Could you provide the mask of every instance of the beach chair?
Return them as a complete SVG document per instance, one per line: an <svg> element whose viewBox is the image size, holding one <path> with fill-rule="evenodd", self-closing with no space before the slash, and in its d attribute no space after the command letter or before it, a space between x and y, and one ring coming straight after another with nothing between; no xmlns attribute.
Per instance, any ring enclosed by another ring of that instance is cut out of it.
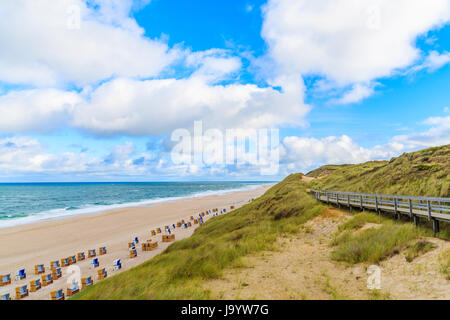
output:
<svg viewBox="0 0 450 320"><path fill-rule="evenodd" d="M188 228L188 224L186 223L184 223L183 226L185 229Z"/></svg>
<svg viewBox="0 0 450 320"><path fill-rule="evenodd" d="M10 293L2 293L1 296L0 300L4 301L11 300Z"/></svg>
<svg viewBox="0 0 450 320"><path fill-rule="evenodd" d="M41 277L42 281L42 285L45 286L47 286L53 283L53 281L52 274L45 274L47 275L42 275Z"/></svg>
<svg viewBox="0 0 450 320"><path fill-rule="evenodd" d="M162 242L171 242L175 240L175 235L173 234L169 235L162 235Z"/></svg>
<svg viewBox="0 0 450 320"><path fill-rule="evenodd" d="M233 210L235 208L232 204L230 207L230 210Z"/></svg>
<svg viewBox="0 0 450 320"><path fill-rule="evenodd" d="M162 233L161 228L157 228L157 232L158 234Z"/></svg>
<svg viewBox="0 0 450 320"><path fill-rule="evenodd" d="M181 222L177 222L177 226L178 228L181 227Z"/></svg>
<svg viewBox="0 0 450 320"><path fill-rule="evenodd" d="M106 247L100 247L99 250L99 255L104 255L108 252L107 251Z"/></svg>
<svg viewBox="0 0 450 320"><path fill-rule="evenodd" d="M51 261L50 264L50 269L53 270L54 270L60 267L60 265L59 261Z"/></svg>
<svg viewBox="0 0 450 320"><path fill-rule="evenodd" d="M102 280L106 278L107 276L107 272L105 268L101 268L103 269L98 270L98 280Z"/></svg>
<svg viewBox="0 0 450 320"><path fill-rule="evenodd" d="M192 227L192 224L189 220L188 225L190 227Z"/></svg>
<svg viewBox="0 0 450 320"><path fill-rule="evenodd" d="M57 268L53 270L52 271L52 279L56 280L57 279L61 278L62 277L62 273L61 268Z"/></svg>
<svg viewBox="0 0 450 320"><path fill-rule="evenodd" d="M121 259L117 259L113 261L113 271L116 271L122 268Z"/></svg>
<svg viewBox="0 0 450 320"><path fill-rule="evenodd" d="M96 257L96 250L94 249L92 249L88 251L88 258L91 258Z"/></svg>
<svg viewBox="0 0 450 320"><path fill-rule="evenodd" d="M136 244L140 242L139 241L138 237L136 237L135 236L134 241Z"/></svg>
<svg viewBox="0 0 450 320"><path fill-rule="evenodd" d="M174 224L172 224L173 229L177 228L176 227L176 225Z"/></svg>
<svg viewBox="0 0 450 320"><path fill-rule="evenodd" d="M194 219L194 224L198 224L198 219Z"/></svg>
<svg viewBox="0 0 450 320"><path fill-rule="evenodd" d="M5 286L11 284L11 274L3 274L5 275L1 275L0 284L0 286Z"/></svg>
<svg viewBox="0 0 450 320"><path fill-rule="evenodd" d="M223 213L226 213L226 208L224 208L223 211ZM234 207L233 208L234 210Z"/></svg>
<svg viewBox="0 0 450 320"><path fill-rule="evenodd" d="M194 217L192 216L191 215L190 220L194 220Z"/></svg>
<svg viewBox="0 0 450 320"><path fill-rule="evenodd" d="M156 235L156 231L155 230L151 230L151 235L154 236Z"/></svg>
<svg viewBox="0 0 450 320"><path fill-rule="evenodd" d="M90 286L94 283L91 276L83 278L81 280L82 285L82 289L84 289Z"/></svg>
<svg viewBox="0 0 450 320"><path fill-rule="evenodd" d="M39 265L35 265L35 274L40 274L45 273L45 269L44 264L37 264Z"/></svg>
<svg viewBox="0 0 450 320"><path fill-rule="evenodd" d="M29 295L29 292L28 287L26 284L18 287L16 287L16 299L21 299Z"/></svg>
<svg viewBox="0 0 450 320"><path fill-rule="evenodd" d="M35 292L40 289L41 289L42 285L41 284L41 280L39 279L37 279L30 282L30 290L31 292Z"/></svg>
<svg viewBox="0 0 450 320"><path fill-rule="evenodd" d="M62 267L66 267L70 265L70 258L68 257L66 258L62 258L61 261L61 265Z"/></svg>
<svg viewBox="0 0 450 320"><path fill-rule="evenodd" d="M95 258L91 260L90 268L93 269L99 267L99 262L98 258Z"/></svg>
<svg viewBox="0 0 450 320"><path fill-rule="evenodd" d="M128 244L128 248L131 249L135 249L135 243L133 242L129 242Z"/></svg>
<svg viewBox="0 0 450 320"><path fill-rule="evenodd" d="M77 255L77 257L78 261L82 261L85 260L86 256L85 258L85 253L83 252L79 252Z"/></svg>
<svg viewBox="0 0 450 320"><path fill-rule="evenodd" d="M75 264L76 264L77 260L75 254L74 256L70 256L69 259L69 263L70 265Z"/></svg>
<svg viewBox="0 0 450 320"><path fill-rule="evenodd" d="M129 250L130 258L134 258L137 257L137 253L136 249L131 249Z"/></svg>
<svg viewBox="0 0 450 320"><path fill-rule="evenodd" d="M21 269L19 269L16 273L15 279L18 281L26 278L26 275L25 268Z"/></svg>
<svg viewBox="0 0 450 320"><path fill-rule="evenodd" d="M67 296L71 296L79 292L80 290L79 285L77 281L73 282L70 286L70 287L67 288Z"/></svg>
<svg viewBox="0 0 450 320"><path fill-rule="evenodd" d="M51 299L54 300L65 300L65 296L63 290L64 289L57 289L59 290L52 291L50 295L51 295Z"/></svg>

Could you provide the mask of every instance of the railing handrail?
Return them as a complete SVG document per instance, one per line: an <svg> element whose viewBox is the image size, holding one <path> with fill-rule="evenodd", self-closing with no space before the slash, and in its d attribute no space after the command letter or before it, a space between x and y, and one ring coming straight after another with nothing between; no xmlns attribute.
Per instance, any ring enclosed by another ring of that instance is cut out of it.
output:
<svg viewBox="0 0 450 320"><path fill-rule="evenodd" d="M438 197L422 197L412 196L400 195L378 194L365 193L349 192L340 191L322 190L311 190L311 192L328 193L337 194L362 196L373 197L385 197L401 199L422 200L428 201L439 202L446 202L450 203L450 198Z"/></svg>

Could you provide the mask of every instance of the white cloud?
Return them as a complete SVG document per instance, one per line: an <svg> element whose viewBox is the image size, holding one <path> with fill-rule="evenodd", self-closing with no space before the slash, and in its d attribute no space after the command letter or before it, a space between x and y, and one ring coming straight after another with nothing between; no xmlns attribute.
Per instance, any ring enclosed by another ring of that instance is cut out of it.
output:
<svg viewBox="0 0 450 320"><path fill-rule="evenodd" d="M445 117L433 117L426 119L423 124L431 127L427 130L422 132L405 135L394 136L386 145L378 145L371 148L364 148L355 143L348 135L324 137L320 139L291 136L283 138L283 152L281 156L283 162L290 171L296 170L303 171L307 171L326 164L360 163L372 160L387 160L402 153L416 150L428 147L450 144L450 116Z"/></svg>
<svg viewBox="0 0 450 320"><path fill-rule="evenodd" d="M97 11L80 0L18 0L14 1L1 1L0 6L0 42L2 46L0 53L0 81L17 84L29 84L39 86L60 86L65 83L74 83L80 86L117 76L132 77L155 77L181 54L176 50L170 50L166 44L159 40L152 40L144 37L144 30L137 25L134 19L128 17L132 4L132 0L120 1L110 1L98 0L90 2L100 6ZM70 19L76 19L78 8L81 15L80 28L69 28Z"/></svg>
<svg viewBox="0 0 450 320"><path fill-rule="evenodd" d="M89 100L75 108L73 116L73 126L98 135L112 135L116 134L135 135L154 135L165 134L177 128L190 128L195 120L202 119L207 128L223 128L244 127L257 128L288 124L304 125L304 116L309 110L309 106L303 104L302 84L298 80L291 83L292 80L280 79L283 83L283 93L271 88L260 88L255 85L241 85L237 84L223 85L210 85L204 78L194 76L189 78L179 80L171 79L142 81L123 79L117 79L104 84L91 93Z"/></svg>
<svg viewBox="0 0 450 320"><path fill-rule="evenodd" d="M428 55L423 59L423 62L417 65L410 69L407 73L413 73L425 69L429 72L432 72L437 70L449 63L450 63L450 53L448 52L439 53L439 52L432 50L434 51L430 51Z"/></svg>
<svg viewBox="0 0 450 320"><path fill-rule="evenodd" d="M353 102L369 95L371 90L361 85L370 83L376 79L393 75L397 70L412 66L421 56L421 52L415 45L415 39L430 30L440 27L450 20L450 2L446 0L399 0L395 1L385 0L366 1L350 0L327 0L319 1L297 0L270 0L264 9L264 20L262 35L269 47L269 56L275 66L274 74L282 73L323 76L338 87L353 85L357 86L357 90L344 97L343 101Z"/></svg>
<svg viewBox="0 0 450 320"><path fill-rule="evenodd" d="M3 132L13 133L34 132L44 133L53 131L65 125L71 118L71 114L75 106L82 101L81 97L76 93L72 92L66 92L54 89L32 89L34 90L12 91L0 97L0 130Z"/></svg>
<svg viewBox="0 0 450 320"><path fill-rule="evenodd" d="M440 145L450 144L450 115L445 117L431 117L427 119L422 124L432 127L426 131L414 133L406 135L401 135L393 137L392 141L403 144L409 148L430 147Z"/></svg>
<svg viewBox="0 0 450 320"><path fill-rule="evenodd" d="M374 86L372 85L365 85L358 83L354 85L353 85L351 89L348 91L341 97L331 101L337 104L344 104L355 103L360 101L372 95L374 91Z"/></svg>

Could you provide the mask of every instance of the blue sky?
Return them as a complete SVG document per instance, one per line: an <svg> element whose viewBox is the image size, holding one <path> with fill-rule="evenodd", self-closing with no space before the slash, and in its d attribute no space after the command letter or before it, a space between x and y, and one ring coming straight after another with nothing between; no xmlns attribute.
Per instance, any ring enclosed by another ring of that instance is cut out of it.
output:
<svg viewBox="0 0 450 320"><path fill-rule="evenodd" d="M201 180L277 180L294 171L305 172L326 163L352 163L389 158L413 150L450 143L450 3L446 0L434 0L427 4L420 2L376 0L355 4L349 0L309 2L305 0L237 1L119 0L62 0L56 5L47 0L39 0L39 8L31 17L31 0L4 7L0 39L3 49L0 55L0 110L3 116L0 122L0 181L114 181ZM262 175L259 166L200 166L190 163L173 163L170 153L174 145L169 136L178 128L192 129L195 121L203 120L204 128L257 130L263 128L280 129L279 169L276 174Z"/></svg>

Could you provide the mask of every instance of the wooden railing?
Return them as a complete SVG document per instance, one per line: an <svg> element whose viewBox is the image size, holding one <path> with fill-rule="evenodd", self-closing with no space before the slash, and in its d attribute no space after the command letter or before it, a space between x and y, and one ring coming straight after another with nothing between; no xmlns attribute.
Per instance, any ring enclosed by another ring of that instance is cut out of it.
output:
<svg viewBox="0 0 450 320"><path fill-rule="evenodd" d="M348 192L311 190L310 192L315 196L317 200L331 204L335 204L339 206L347 206L351 209L354 208L374 210L378 213L385 212L394 213L394 216L399 219L403 215L409 216L417 226L420 218L425 218L433 222L433 229L435 233L439 232L439 221L443 221L450 222L450 198L426 197L420 197L397 195L373 194Z"/></svg>

